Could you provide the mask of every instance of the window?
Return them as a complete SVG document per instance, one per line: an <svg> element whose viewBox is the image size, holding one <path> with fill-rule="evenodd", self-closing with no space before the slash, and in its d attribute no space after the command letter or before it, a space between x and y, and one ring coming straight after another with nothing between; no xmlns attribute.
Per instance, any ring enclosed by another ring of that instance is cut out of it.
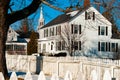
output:
<svg viewBox="0 0 120 80"><path fill-rule="evenodd" d="M98 28L98 35L106 35L107 37L108 33L108 27L100 26Z"/></svg>
<svg viewBox="0 0 120 80"><path fill-rule="evenodd" d="M101 51L105 51L105 42L101 42Z"/></svg>
<svg viewBox="0 0 120 80"><path fill-rule="evenodd" d="M85 20L91 20L89 19L94 20L95 20L95 12L89 11L91 12L85 12Z"/></svg>
<svg viewBox="0 0 120 80"><path fill-rule="evenodd" d="M62 41L62 50L65 50L65 41Z"/></svg>
<svg viewBox="0 0 120 80"><path fill-rule="evenodd" d="M114 52L118 52L118 43L114 43L106 42L98 42L98 51L103 51Z"/></svg>
<svg viewBox="0 0 120 80"><path fill-rule="evenodd" d="M46 29L46 37L48 37L48 29Z"/></svg>
<svg viewBox="0 0 120 80"><path fill-rule="evenodd" d="M101 35L105 35L105 28L103 27L101 27Z"/></svg>
<svg viewBox="0 0 120 80"><path fill-rule="evenodd" d="M51 36L54 36L54 28L51 28Z"/></svg>
<svg viewBox="0 0 120 80"><path fill-rule="evenodd" d="M107 49L107 47L106 43L107 44L106 42L98 42L98 51L107 51L106 47Z"/></svg>
<svg viewBox="0 0 120 80"><path fill-rule="evenodd" d="M81 50L81 41L71 41L71 49L74 50Z"/></svg>
<svg viewBox="0 0 120 80"><path fill-rule="evenodd" d="M44 37L48 37L48 29L45 29L44 32Z"/></svg>
<svg viewBox="0 0 120 80"><path fill-rule="evenodd" d="M46 44L43 44L43 50L41 51L46 52Z"/></svg>
<svg viewBox="0 0 120 80"><path fill-rule="evenodd" d="M78 32L78 25L74 25L74 34L77 34Z"/></svg>
<svg viewBox="0 0 120 80"><path fill-rule="evenodd" d="M81 25L71 24L71 34L74 34L72 33L77 34L79 34L77 33L81 34Z"/></svg>
<svg viewBox="0 0 120 80"><path fill-rule="evenodd" d="M57 35L61 35L61 26L57 26L56 29L56 33L55 34Z"/></svg>
<svg viewBox="0 0 120 80"><path fill-rule="evenodd" d="M58 50L61 50L61 42L62 41L58 42Z"/></svg>
<svg viewBox="0 0 120 80"><path fill-rule="evenodd" d="M78 50L78 42L76 42L78 41L74 42L74 49L77 50Z"/></svg>

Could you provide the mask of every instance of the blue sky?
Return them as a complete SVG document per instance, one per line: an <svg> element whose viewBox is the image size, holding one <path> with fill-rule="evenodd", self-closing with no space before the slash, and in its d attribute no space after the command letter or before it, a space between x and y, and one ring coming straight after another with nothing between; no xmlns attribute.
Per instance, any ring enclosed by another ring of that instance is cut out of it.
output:
<svg viewBox="0 0 120 80"><path fill-rule="evenodd" d="M34 25L34 29L36 30L38 25L38 23L40 12L40 8L42 5L44 17L45 19L45 25L47 23L56 17L61 14L64 14L62 12L55 10L43 4L41 5L40 6L36 12L30 16L29 15L29 19L32 19L32 21L34 17L34 20L32 24ZM73 6L76 5L77 2L80 1L80 4L82 7L83 3L84 0L56 0L56 3L53 5L64 9L71 5L71 2ZM12 0L11 3L14 2L15 3L12 7L13 11L14 11L24 8L24 7L29 5L30 4L32 0L23 0L27 2L22 3L24 2L21 0L19 0L15 1L17 0ZM18 29L20 26L20 21L18 21L10 26L13 27L11 28ZM120 20L117 20L117 24L120 24ZM20 4L22 4L26 5L24 6ZM93 0L90 1L93 2ZM104 9L100 10L103 11L103 10ZM72 2L75 1L74 3Z"/></svg>

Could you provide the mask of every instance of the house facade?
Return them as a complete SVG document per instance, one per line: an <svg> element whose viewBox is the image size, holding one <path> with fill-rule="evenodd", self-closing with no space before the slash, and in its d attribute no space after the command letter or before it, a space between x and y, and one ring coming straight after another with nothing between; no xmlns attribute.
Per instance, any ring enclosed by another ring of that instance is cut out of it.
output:
<svg viewBox="0 0 120 80"><path fill-rule="evenodd" d="M55 54L59 52L67 52L72 55L77 56L81 56L81 55L98 57L103 58L112 58L118 56L119 54L120 40L118 39L113 39L111 38L112 34L112 24L99 12L92 6L89 7L83 10L78 10L64 14L60 15L45 25L44 24L44 18L42 14L42 10L41 13L42 17L40 16L39 24L38 29L39 34L38 47L38 53L44 53L45 55L52 54L54 55Z"/></svg>
<svg viewBox="0 0 120 80"><path fill-rule="evenodd" d="M27 53L27 41L30 41L24 38L22 38L18 37L21 36L14 30L10 27L9 28L7 37L6 46L6 53L11 54L17 54L26 55Z"/></svg>

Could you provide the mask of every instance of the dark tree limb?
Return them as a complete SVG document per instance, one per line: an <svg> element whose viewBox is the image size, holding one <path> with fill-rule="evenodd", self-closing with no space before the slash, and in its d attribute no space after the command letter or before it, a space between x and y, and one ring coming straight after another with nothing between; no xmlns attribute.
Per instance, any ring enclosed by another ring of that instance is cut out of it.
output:
<svg viewBox="0 0 120 80"><path fill-rule="evenodd" d="M27 17L31 14L35 12L38 8L41 3L42 3L41 0L33 0L31 4L23 9L18 11L13 12L9 14L8 13L7 20L9 22L7 22L9 25L17 21Z"/></svg>
<svg viewBox="0 0 120 80"><path fill-rule="evenodd" d="M62 9L52 5L44 0L41 0L43 4L44 4L54 9L65 13L66 11Z"/></svg>

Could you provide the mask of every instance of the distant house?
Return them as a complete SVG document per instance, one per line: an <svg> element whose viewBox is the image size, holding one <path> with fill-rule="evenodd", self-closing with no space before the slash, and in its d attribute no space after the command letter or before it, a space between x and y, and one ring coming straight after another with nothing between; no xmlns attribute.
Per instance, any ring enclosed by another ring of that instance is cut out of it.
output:
<svg viewBox="0 0 120 80"><path fill-rule="evenodd" d="M14 30L10 27L8 31L8 33L6 45L6 52L9 54L27 54L27 42L30 40L28 39L24 37L25 38L22 37L21 39L21 35Z"/></svg>
<svg viewBox="0 0 120 80"><path fill-rule="evenodd" d="M44 24L44 18L41 10L40 20L39 21L40 25L38 27L39 36L38 45L38 51L39 53L50 54L54 54L61 51L67 51L71 49L71 53L73 53L70 55L78 56L83 55L88 56L92 56L104 58L111 58L115 57L116 54L119 55L120 40L118 39L111 39L112 33L111 26L112 26L111 22L110 22L99 12L92 6L91 6L86 9L80 10L78 10L60 15L45 25ZM71 46L69 46L70 49L68 49L68 47L69 43ZM71 36L68 36L69 35Z"/></svg>

